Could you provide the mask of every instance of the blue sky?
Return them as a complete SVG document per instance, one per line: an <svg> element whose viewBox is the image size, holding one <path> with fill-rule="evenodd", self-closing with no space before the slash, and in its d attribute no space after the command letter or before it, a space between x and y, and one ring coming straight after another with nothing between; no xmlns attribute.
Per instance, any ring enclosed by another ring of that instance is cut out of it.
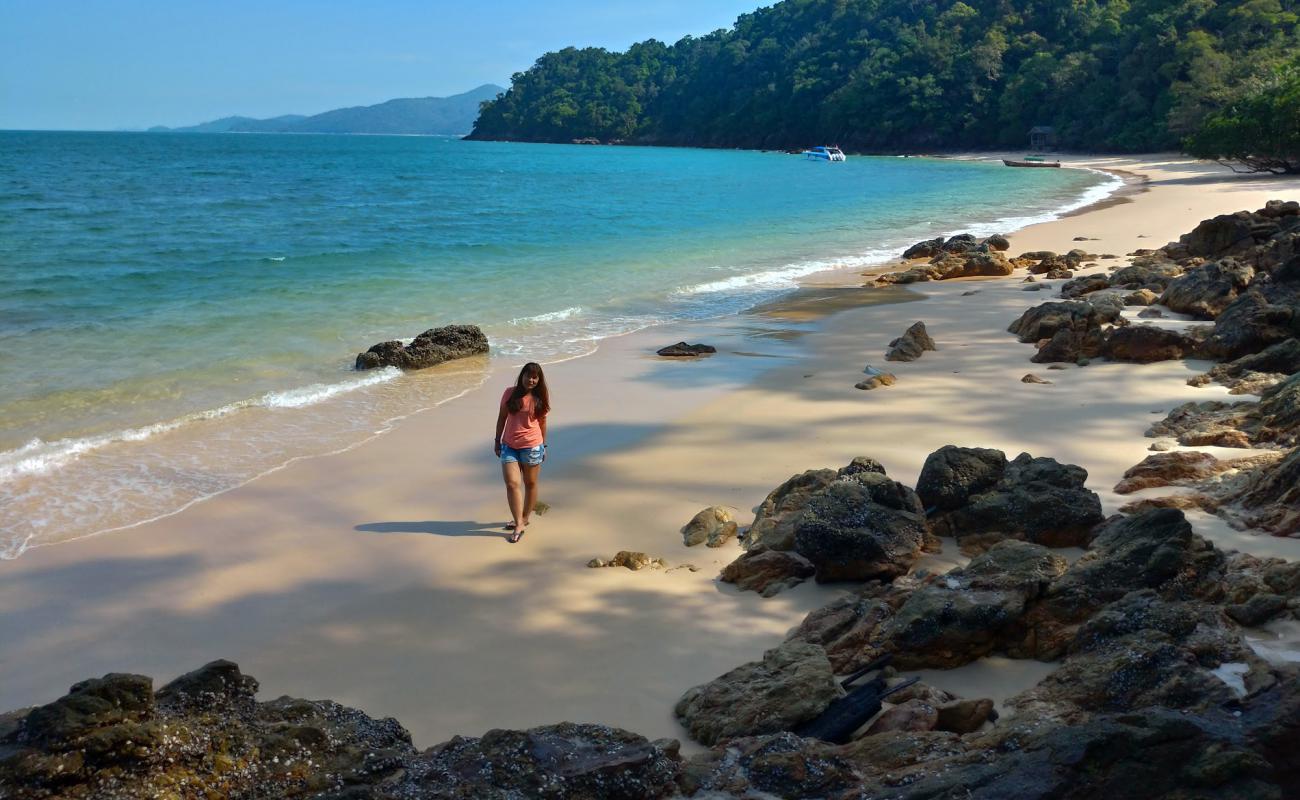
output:
<svg viewBox="0 0 1300 800"><path fill-rule="evenodd" d="M668 42L730 26L736 17L772 0L551 0L527 3L522 0L337 2L332 0L200 0L0 0L0 129L108 129L190 124L235 114L264 117L287 113L316 113L338 107L370 104L397 97L446 96L489 82L508 86L510 74L527 68L542 53L568 46L601 46L618 50L651 37Z"/></svg>

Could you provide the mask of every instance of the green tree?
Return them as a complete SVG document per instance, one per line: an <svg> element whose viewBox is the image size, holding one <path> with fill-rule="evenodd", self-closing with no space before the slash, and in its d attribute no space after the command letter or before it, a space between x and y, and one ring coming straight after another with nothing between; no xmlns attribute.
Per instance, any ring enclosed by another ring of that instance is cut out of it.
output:
<svg viewBox="0 0 1300 800"><path fill-rule="evenodd" d="M1216 159L1237 171L1300 174L1300 57L1278 70L1275 75L1258 89L1208 118L1201 129L1187 139L1185 146L1188 153L1200 158Z"/></svg>

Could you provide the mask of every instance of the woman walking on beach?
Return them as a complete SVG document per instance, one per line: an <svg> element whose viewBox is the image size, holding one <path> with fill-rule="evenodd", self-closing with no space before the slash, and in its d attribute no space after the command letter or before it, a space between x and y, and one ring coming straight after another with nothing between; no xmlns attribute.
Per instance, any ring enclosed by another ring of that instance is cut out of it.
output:
<svg viewBox="0 0 1300 800"><path fill-rule="evenodd" d="M514 386L507 389L501 399L494 440L494 451L500 460L512 522L505 527L512 532L508 540L514 544L522 538L537 501L537 485L541 467L546 455L546 417L550 409L549 394L541 366L533 361L521 368Z"/></svg>

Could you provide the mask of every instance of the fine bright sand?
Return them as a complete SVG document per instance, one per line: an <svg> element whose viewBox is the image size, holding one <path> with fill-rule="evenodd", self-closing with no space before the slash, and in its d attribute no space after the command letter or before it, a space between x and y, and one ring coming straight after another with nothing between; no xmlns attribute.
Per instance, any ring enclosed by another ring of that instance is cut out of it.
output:
<svg viewBox="0 0 1300 800"><path fill-rule="evenodd" d="M400 423L396 430L344 453L301 461L180 513L136 528L31 551L0 566L0 710L49 702L78 680L112 671L148 673L160 684L213 658L229 658L261 681L262 695L334 699L375 716L396 716L423 748L450 737L571 720L610 723L648 736L685 738L670 712L683 691L757 657L843 588L804 585L767 600L716 582L717 571L741 552L735 542L716 550L683 547L678 528L709 504L731 505L743 526L768 492L793 474L872 455L903 483L913 484L927 454L947 443L1027 452L1085 466L1108 514L1125 501L1110 491L1123 471L1147 455L1146 426L1177 403L1223 395L1222 387L1188 388L1184 381L1207 363L1107 364L1049 372L1004 329L1026 308L1051 299L1051 292L1021 292L1022 277L859 290L857 275L820 278L778 307L726 320L658 329L603 342L595 355L547 367L554 405L541 497L552 506L517 546L505 542L506 509L491 442L497 399L519 365L484 374L485 387ZM1300 197L1295 180L1241 176L1175 156L1065 160L1129 173L1135 181L1123 198L1013 234L1011 254L1043 249L1119 254L1162 245L1212 215ZM927 680L964 695L1003 698L1036 681L1050 665L988 659ZM1300 556L1300 542L1234 532L1212 517L1194 515L1196 529L1224 545L1266 555ZM908 365L883 362L885 345L917 319L924 320L939 349ZM700 570L586 569L585 562L627 548ZM717 356L685 362L654 358L653 350L680 339L715 344ZM869 362L897 373L898 385L866 393L852 388ZM947 540L945 553L926 561L931 569L964 561ZM1031 370L1055 383L1026 386L1019 378Z"/></svg>

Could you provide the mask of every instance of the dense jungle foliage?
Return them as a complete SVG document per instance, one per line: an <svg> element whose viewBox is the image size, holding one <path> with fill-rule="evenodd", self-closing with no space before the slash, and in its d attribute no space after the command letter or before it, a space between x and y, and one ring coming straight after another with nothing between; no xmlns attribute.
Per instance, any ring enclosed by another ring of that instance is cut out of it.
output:
<svg viewBox="0 0 1300 800"><path fill-rule="evenodd" d="M511 89L482 108L472 138L564 142L580 138L661 144L772 148L834 143L858 150L879 152L961 148L1024 147L1031 126L1053 126L1061 148L1101 151L1145 151L1175 148L1210 115L1225 109L1300 48L1300 0L785 0L740 17L732 28L669 45L650 39L619 53L597 48L569 48L542 56L528 71L513 76Z"/></svg>
<svg viewBox="0 0 1300 800"><path fill-rule="evenodd" d="M1232 99L1226 107L1210 115L1198 131L1188 138L1185 145L1187 151L1196 157L1216 159L1247 171L1281 174L1300 174L1300 56L1262 79L1259 86L1248 90L1241 97Z"/></svg>

